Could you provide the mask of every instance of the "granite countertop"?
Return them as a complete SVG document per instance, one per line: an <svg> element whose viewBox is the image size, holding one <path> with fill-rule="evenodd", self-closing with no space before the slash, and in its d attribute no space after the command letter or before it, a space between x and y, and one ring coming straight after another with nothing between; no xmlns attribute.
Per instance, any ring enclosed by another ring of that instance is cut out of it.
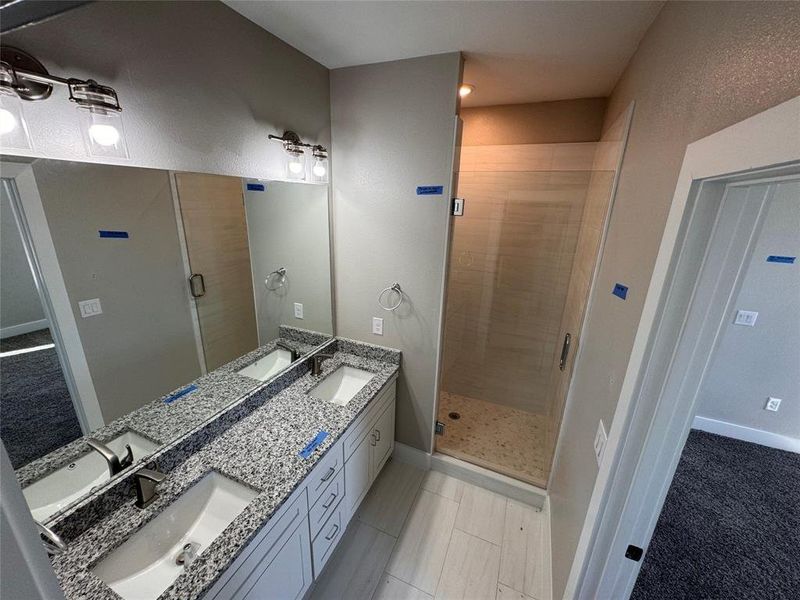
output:
<svg viewBox="0 0 800 600"><path fill-rule="evenodd" d="M215 471L253 488L259 493L237 517L161 596L158 600L188 600L201 597L212 585L311 471L316 464L378 393L399 371L399 352L346 340L337 340L337 349L333 358L323 362L323 373L316 377L307 373L279 392L170 471L166 480L158 485L159 497L150 507L141 511L133 506L133 498L70 542L68 550L53 559L53 566L67 599L118 600L119 596L91 572L91 568L111 551L123 543L208 472ZM308 391L341 365L349 365L372 372L374 376L360 392L344 407L310 397ZM321 429L330 434L323 444L306 460L297 454Z"/></svg>
<svg viewBox="0 0 800 600"><path fill-rule="evenodd" d="M91 437L102 442L106 442L130 430L159 445L167 444L196 427L233 402L265 384L265 382L239 375L238 371L274 350L278 341L287 343L302 355L307 354L324 341L333 338L301 329L281 326L280 337L182 386L128 414L123 416L92 432ZM91 451L86 442L86 437L81 437L44 456L25 465L15 471L18 481L23 488ZM165 399L190 385L196 385L196 390L167 404ZM136 464L143 462L137 458Z"/></svg>

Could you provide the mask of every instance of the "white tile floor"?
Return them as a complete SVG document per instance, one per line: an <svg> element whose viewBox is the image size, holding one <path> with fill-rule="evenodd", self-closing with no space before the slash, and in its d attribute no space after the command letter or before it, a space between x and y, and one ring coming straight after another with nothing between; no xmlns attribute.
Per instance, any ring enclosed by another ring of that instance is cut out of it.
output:
<svg viewBox="0 0 800 600"><path fill-rule="evenodd" d="M311 596L311 600L509 600L550 600L549 527L546 514L534 508L436 471L426 472L391 459L378 478L318 582Z"/></svg>

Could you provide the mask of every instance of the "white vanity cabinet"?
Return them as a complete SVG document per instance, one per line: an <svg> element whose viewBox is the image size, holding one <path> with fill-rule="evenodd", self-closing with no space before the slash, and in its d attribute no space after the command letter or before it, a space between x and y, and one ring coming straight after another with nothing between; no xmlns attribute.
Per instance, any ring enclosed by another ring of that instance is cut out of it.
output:
<svg viewBox="0 0 800 600"><path fill-rule="evenodd" d="M353 422L339 441L331 448L272 518L269 523L242 552L204 597L205 600L295 600L304 596L331 556L359 505L392 452L394 445L396 379L392 380L382 389L366 411Z"/></svg>

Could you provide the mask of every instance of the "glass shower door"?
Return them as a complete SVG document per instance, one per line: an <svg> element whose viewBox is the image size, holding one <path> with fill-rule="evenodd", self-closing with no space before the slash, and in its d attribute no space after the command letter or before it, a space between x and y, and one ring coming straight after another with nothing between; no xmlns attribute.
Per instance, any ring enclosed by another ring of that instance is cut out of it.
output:
<svg viewBox="0 0 800 600"><path fill-rule="evenodd" d="M544 488L547 483L563 402L571 370L570 360L579 340L579 329L606 215L617 162L610 155L621 150L603 141L596 143L486 146L462 146L457 196L465 198L464 216L454 217L448 271L443 355L438 403L438 420L444 424L443 433L436 438L436 450ZM565 333L572 335L570 353L563 372L559 367Z"/></svg>

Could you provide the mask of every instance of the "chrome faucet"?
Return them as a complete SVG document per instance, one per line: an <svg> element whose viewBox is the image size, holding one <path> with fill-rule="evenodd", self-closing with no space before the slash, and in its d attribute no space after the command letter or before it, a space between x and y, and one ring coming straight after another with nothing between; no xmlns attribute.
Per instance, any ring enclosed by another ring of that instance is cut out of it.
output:
<svg viewBox="0 0 800 600"><path fill-rule="evenodd" d="M101 454L106 461L109 469L110 475L112 477L133 463L133 453L130 445L126 444L126 454L124 458L120 459L113 450L112 450L105 444L93 438L88 438L87 443L91 448Z"/></svg>
<svg viewBox="0 0 800 600"><path fill-rule="evenodd" d="M158 496L156 489L156 485L165 479L166 475L157 471L145 468L142 468L134 473L136 491L137 499L134 505L138 508L143 509L150 505Z"/></svg>
<svg viewBox="0 0 800 600"><path fill-rule="evenodd" d="M298 351L287 343L281 340L276 341L276 348L284 349L291 353L291 360L292 362L296 361L299 357Z"/></svg>
<svg viewBox="0 0 800 600"><path fill-rule="evenodd" d="M35 520L36 525L42 538L42 543L46 550L49 556L53 556L61 554L67 549L67 545L60 536L51 529L39 522Z"/></svg>
<svg viewBox="0 0 800 600"><path fill-rule="evenodd" d="M311 373L313 376L317 376L321 374L322 370L322 364L325 360L333 358L333 354L318 353L314 355L311 359Z"/></svg>

